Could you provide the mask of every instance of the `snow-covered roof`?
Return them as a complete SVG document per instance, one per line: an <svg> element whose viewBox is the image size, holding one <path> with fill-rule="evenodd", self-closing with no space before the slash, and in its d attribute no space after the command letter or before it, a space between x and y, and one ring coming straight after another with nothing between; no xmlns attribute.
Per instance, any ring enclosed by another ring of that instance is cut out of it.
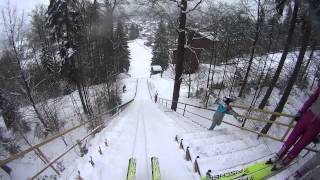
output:
<svg viewBox="0 0 320 180"><path fill-rule="evenodd" d="M159 65L152 65L151 67L152 71L162 71L162 67Z"/></svg>
<svg viewBox="0 0 320 180"><path fill-rule="evenodd" d="M212 32L198 32L200 36L201 34L202 38L206 38L212 41L219 41L219 39L216 35L216 37L213 36Z"/></svg>

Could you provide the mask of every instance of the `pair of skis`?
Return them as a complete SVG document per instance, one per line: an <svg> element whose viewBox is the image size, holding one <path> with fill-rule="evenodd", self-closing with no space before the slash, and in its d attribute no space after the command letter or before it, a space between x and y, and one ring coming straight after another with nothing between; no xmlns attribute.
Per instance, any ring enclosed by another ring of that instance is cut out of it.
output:
<svg viewBox="0 0 320 180"><path fill-rule="evenodd" d="M273 164L266 164L266 162L264 160L263 162L259 162L251 165L247 167L240 170L229 172L226 173L213 176L211 176L209 172L206 176L206 177L201 178L201 180L246 180L259 180L264 179L268 177L272 176L279 172L280 171L271 171Z"/></svg>
<svg viewBox="0 0 320 180"><path fill-rule="evenodd" d="M152 180L161 180L160 169L159 162L157 157L151 157L151 161L152 175ZM136 159L134 158L130 158L128 167L127 176L126 180L136 180Z"/></svg>

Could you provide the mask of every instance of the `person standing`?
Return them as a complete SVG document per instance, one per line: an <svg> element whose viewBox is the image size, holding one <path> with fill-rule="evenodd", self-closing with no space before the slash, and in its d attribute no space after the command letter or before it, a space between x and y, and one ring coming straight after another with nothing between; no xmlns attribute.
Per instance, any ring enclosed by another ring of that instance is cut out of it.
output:
<svg viewBox="0 0 320 180"><path fill-rule="evenodd" d="M123 85L122 89L123 87L123 94L126 90L126 85Z"/></svg>
<svg viewBox="0 0 320 180"><path fill-rule="evenodd" d="M207 130L213 130L218 124L218 127L221 123L223 119L225 114L231 112L232 110L232 106L229 104L233 101L232 99L228 97L224 97L222 101L220 100L218 107L216 111L213 116L212 121L212 123L209 129Z"/></svg>
<svg viewBox="0 0 320 180"><path fill-rule="evenodd" d="M155 103L157 103L158 97L158 92L156 92L154 98Z"/></svg>
<svg viewBox="0 0 320 180"><path fill-rule="evenodd" d="M318 86L314 93L310 96L296 116L297 123L278 153L267 161L267 164L274 164L272 170L278 170L288 165L292 160L296 158L299 154L317 135L320 131L320 83L318 83ZM289 150L293 145L293 147L289 152Z"/></svg>

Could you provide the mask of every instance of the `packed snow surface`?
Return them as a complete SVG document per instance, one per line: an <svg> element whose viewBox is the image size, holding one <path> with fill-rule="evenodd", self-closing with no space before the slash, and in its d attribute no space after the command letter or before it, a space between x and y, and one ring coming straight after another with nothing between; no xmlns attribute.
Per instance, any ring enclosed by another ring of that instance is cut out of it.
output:
<svg viewBox="0 0 320 180"><path fill-rule="evenodd" d="M144 43L148 41L141 39L137 39L130 42L128 43L129 47L131 56L131 60L129 74L131 74L132 78L136 78L149 77L150 72L150 68L152 55L151 51L152 51L150 47L145 46Z"/></svg>
<svg viewBox="0 0 320 180"><path fill-rule="evenodd" d="M280 148L281 144L264 138L257 140L255 134L224 124L218 127L213 131L206 131L211 123L211 117L215 112L188 106L183 113L184 106L180 104L176 113L170 110L170 102L160 105L153 102L152 95L158 92L159 96L168 99L172 98L174 72L172 67L166 70L162 79L159 74L150 77L150 70L152 51L150 47L145 46L146 39L137 39L129 42L131 60L129 73L131 78L124 74L121 77L121 83L127 86L127 91L122 93L122 101L125 102L134 96L136 80L138 81L136 99L116 117L104 117L107 127L86 142L89 150L85 157L79 157L78 148L73 150L60 161L66 167L59 179L76 179L79 175L83 179L97 180L102 179L109 179L118 180L126 178L129 159L135 157L137 164L136 179L141 180L151 179L151 157L155 156L159 158L161 178L165 180L177 179L185 180L200 179L199 174L194 172L193 164L196 156L202 157L198 160L200 173L204 175L210 168L214 174L218 174L245 167L249 164L266 159ZM33 154L9 164L14 170L13 179L22 179L33 175L44 166ZM67 148L59 141L41 148L51 160ZM303 159L291 167L269 179L283 179L291 175L306 159ZM180 101L201 105L197 98L187 98L188 87L183 83L181 87ZM185 161L185 153L174 140L176 135L180 139L184 138L183 147L189 146L192 162ZM77 131L71 136L66 136L67 142L75 142L71 139L78 139L87 133L83 127L81 131ZM238 125L242 125L232 116L226 114L224 121ZM63 107L68 114L72 114L72 106L68 100ZM199 76L192 81L198 90L196 83L201 84L204 78ZM55 174L50 169L41 175ZM93 167L89 162L91 157L94 163ZM31 169L26 172L25 167L29 167ZM191 114L196 113L205 118ZM105 141L109 143L105 147ZM101 148L102 154L98 153Z"/></svg>
<svg viewBox="0 0 320 180"><path fill-rule="evenodd" d="M128 161L131 157L136 158L137 166L137 171L136 175L138 180L144 180L151 179L151 157L155 156L159 158L160 169L162 179L193 179L193 173L187 168L184 158L184 154L179 151L177 143L174 140L175 135L183 130L174 120L170 118L162 111L158 107L151 99L149 95L147 80L144 77L148 76L150 64L150 50L143 45L144 40L138 39L129 44L131 51L131 63L132 67L130 71L131 75L136 78L140 77L138 84L137 96L132 104L120 114L120 116L112 121L112 123L96 136L91 142L91 146L87 155L74 161L74 164L68 167L60 179L69 179L76 178L80 170L80 176L84 179L112 179L116 180L125 179L127 174ZM95 164L93 168L89 162L91 156ZM106 138L110 145L107 148L104 144ZM103 155L98 154L99 146L102 149Z"/></svg>

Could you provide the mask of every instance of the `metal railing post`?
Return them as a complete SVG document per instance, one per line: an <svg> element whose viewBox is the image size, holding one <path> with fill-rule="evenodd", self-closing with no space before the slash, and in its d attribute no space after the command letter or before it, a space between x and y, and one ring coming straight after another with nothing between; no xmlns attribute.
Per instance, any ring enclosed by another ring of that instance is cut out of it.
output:
<svg viewBox="0 0 320 180"><path fill-rule="evenodd" d="M288 127L286 131L281 139L283 142L290 131L291 129L291 127ZM294 122L294 118L293 117L289 125L292 126Z"/></svg>
<svg viewBox="0 0 320 180"><path fill-rule="evenodd" d="M241 127L244 127L246 122L246 119L244 119L242 124Z"/></svg>
<svg viewBox="0 0 320 180"><path fill-rule="evenodd" d="M186 109L187 104L185 104L183 114L184 117Z"/></svg>

